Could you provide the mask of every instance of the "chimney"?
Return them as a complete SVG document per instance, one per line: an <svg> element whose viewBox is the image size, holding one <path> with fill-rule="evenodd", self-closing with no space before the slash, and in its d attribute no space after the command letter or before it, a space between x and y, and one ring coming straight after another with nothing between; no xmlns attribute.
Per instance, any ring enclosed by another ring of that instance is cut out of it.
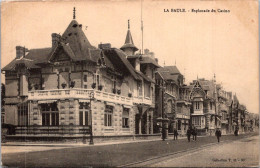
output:
<svg viewBox="0 0 260 168"><path fill-rule="evenodd" d="M28 52L28 49L24 47L20 46L16 46L16 59L19 59L25 56L25 53Z"/></svg>
<svg viewBox="0 0 260 168"><path fill-rule="evenodd" d="M148 55L149 53L149 49L145 49L144 52L144 54Z"/></svg>
<svg viewBox="0 0 260 168"><path fill-rule="evenodd" d="M52 35L52 47L54 47L57 43L58 45L59 40L60 42L61 37L62 36L56 33L52 33L51 37Z"/></svg>
<svg viewBox="0 0 260 168"><path fill-rule="evenodd" d="M154 59L154 52L150 52L149 55L150 53L150 57Z"/></svg>
<svg viewBox="0 0 260 168"><path fill-rule="evenodd" d="M99 49L110 49L111 48L111 44L109 43L103 43L105 44L100 43L98 46Z"/></svg>
<svg viewBox="0 0 260 168"><path fill-rule="evenodd" d="M158 58L155 58L155 60L158 64Z"/></svg>

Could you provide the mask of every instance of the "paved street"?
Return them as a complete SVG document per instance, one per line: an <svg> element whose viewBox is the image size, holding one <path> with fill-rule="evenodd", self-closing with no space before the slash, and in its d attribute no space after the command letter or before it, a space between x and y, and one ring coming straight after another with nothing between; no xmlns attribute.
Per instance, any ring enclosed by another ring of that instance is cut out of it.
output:
<svg viewBox="0 0 260 168"><path fill-rule="evenodd" d="M180 167L178 166L185 167L253 167L259 167L259 136L252 137L228 143L220 143L204 149L199 149L193 152L184 154L181 156L174 156L171 158L166 160L160 161L154 164L140 164L134 166L157 167ZM153 163L157 161L153 160Z"/></svg>
<svg viewBox="0 0 260 168"><path fill-rule="evenodd" d="M181 139L177 141L170 140L164 141L157 141L143 142L120 144L92 146L84 146L67 148L43 151L12 153L2 153L2 159L3 165L8 166L31 167L73 167L96 166L132 166L137 164L137 162L142 162L145 160L155 160L159 158L163 158L166 156L176 157L180 154L186 151L191 151L196 150L203 147L212 145L221 147L220 146L225 143L223 141L227 142L242 139L253 135L244 134L237 137L233 136L235 135L222 136L222 143L216 145L216 137L199 137L197 141L187 142L187 139ZM247 143L234 142L234 144L238 144L235 149L241 148L240 144L245 144ZM225 146L223 148L219 148L215 151L225 150ZM217 154L216 159L220 159ZM236 158L240 160L240 157ZM221 152L219 154L221 157ZM168 162L171 163L171 160ZM251 142L255 142L255 140ZM227 157L223 157L223 159Z"/></svg>

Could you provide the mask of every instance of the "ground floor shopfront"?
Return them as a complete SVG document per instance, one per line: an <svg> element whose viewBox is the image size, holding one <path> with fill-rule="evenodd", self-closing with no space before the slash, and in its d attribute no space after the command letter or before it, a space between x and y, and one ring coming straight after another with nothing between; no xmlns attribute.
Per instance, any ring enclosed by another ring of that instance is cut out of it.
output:
<svg viewBox="0 0 260 168"><path fill-rule="evenodd" d="M33 135L87 135L92 130L94 136L111 136L124 135L147 134L153 134L153 109L146 105L144 109L141 105L133 105L119 104L110 102L95 100L71 99L66 99L64 100L54 100L32 101L28 101L21 104L17 105L17 120L16 135L28 134Z"/></svg>

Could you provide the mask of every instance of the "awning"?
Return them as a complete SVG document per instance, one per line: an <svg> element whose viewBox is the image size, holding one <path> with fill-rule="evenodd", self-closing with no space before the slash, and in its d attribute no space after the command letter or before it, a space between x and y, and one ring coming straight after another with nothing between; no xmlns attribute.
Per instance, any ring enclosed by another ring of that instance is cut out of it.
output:
<svg viewBox="0 0 260 168"><path fill-rule="evenodd" d="M109 102L105 102L106 105L113 106L114 108L115 104L110 102Z"/></svg>
<svg viewBox="0 0 260 168"><path fill-rule="evenodd" d="M57 100L41 100L43 101L38 101L38 104L42 104L51 103L57 102Z"/></svg>
<svg viewBox="0 0 260 168"><path fill-rule="evenodd" d="M129 108L129 109L133 106L127 105L123 105L124 108Z"/></svg>
<svg viewBox="0 0 260 168"><path fill-rule="evenodd" d="M79 102L90 102L90 100L83 99L79 99Z"/></svg>
<svg viewBox="0 0 260 168"><path fill-rule="evenodd" d="M203 101L203 98L194 98L193 101Z"/></svg>

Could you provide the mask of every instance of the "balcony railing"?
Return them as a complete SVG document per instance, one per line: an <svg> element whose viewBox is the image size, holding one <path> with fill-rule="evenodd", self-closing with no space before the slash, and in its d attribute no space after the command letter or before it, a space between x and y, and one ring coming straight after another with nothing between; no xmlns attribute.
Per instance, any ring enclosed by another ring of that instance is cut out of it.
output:
<svg viewBox="0 0 260 168"><path fill-rule="evenodd" d="M133 103L141 104L154 105L154 104L151 99L152 98L147 97L143 98L144 97L133 97Z"/></svg>
<svg viewBox="0 0 260 168"><path fill-rule="evenodd" d="M73 99L71 98L78 99L85 99L89 100L91 98L104 101L112 102L116 103L129 105L133 105L133 103L152 105L154 104L150 98L146 97L145 98L141 97L129 97L121 96L116 94L90 89L78 89L74 88L76 89L64 89L46 90L42 90L30 91L28 94L28 100L48 100L69 99Z"/></svg>

